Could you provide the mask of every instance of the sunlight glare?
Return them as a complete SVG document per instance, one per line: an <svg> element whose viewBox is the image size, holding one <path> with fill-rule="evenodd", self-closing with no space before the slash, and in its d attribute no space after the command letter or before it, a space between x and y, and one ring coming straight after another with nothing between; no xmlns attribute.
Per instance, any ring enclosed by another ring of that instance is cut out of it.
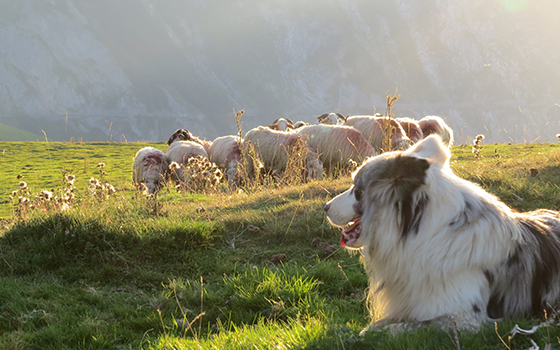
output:
<svg viewBox="0 0 560 350"><path fill-rule="evenodd" d="M500 2L503 8L509 12L513 13L517 13L520 12L525 9L528 3L528 0L500 0Z"/></svg>

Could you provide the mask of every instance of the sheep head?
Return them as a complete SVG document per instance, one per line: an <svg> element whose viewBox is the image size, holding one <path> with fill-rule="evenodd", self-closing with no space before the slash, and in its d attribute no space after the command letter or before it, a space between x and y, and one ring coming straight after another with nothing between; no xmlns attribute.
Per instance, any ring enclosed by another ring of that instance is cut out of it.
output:
<svg viewBox="0 0 560 350"><path fill-rule="evenodd" d="M188 141L192 141L194 138L193 136L188 130L184 129L177 129L174 134L170 137L167 143L169 145L175 141L180 140Z"/></svg>
<svg viewBox="0 0 560 350"><path fill-rule="evenodd" d="M345 117L340 113L326 113L316 117L318 120L318 124L323 124L334 125L339 124L345 121L346 121L347 117Z"/></svg>

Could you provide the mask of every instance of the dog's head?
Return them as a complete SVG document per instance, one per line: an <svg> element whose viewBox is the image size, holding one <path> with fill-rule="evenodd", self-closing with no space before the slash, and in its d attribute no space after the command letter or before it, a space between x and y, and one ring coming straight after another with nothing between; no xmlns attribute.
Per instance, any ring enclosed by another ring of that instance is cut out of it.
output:
<svg viewBox="0 0 560 350"><path fill-rule="evenodd" d="M434 135L428 137L406 151L388 152L366 160L353 176L353 184L348 190L329 201L324 208L328 218L333 225L343 227L341 245L348 248L361 249L370 239L377 227L381 225L384 220L395 220L395 224L390 227L398 227L402 238L417 232L423 209L430 199L424 187L427 186L430 168L447 169L450 155L448 149L444 147L439 137ZM390 209L396 215L387 216Z"/></svg>

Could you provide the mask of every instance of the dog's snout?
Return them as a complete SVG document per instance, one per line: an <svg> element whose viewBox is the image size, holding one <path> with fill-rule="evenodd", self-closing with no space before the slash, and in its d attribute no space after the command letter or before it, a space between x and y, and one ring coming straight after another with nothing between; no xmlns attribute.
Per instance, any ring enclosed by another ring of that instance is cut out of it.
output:
<svg viewBox="0 0 560 350"><path fill-rule="evenodd" d="M328 203L323 207L326 212L329 210L330 206L330 202Z"/></svg>

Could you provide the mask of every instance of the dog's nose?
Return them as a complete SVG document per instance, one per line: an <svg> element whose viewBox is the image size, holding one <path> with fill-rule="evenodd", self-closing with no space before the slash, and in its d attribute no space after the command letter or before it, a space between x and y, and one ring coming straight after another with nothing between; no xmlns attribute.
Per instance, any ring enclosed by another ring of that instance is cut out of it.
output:
<svg viewBox="0 0 560 350"><path fill-rule="evenodd" d="M328 211L330 207L330 203L328 203L324 206L324 210L327 211Z"/></svg>

